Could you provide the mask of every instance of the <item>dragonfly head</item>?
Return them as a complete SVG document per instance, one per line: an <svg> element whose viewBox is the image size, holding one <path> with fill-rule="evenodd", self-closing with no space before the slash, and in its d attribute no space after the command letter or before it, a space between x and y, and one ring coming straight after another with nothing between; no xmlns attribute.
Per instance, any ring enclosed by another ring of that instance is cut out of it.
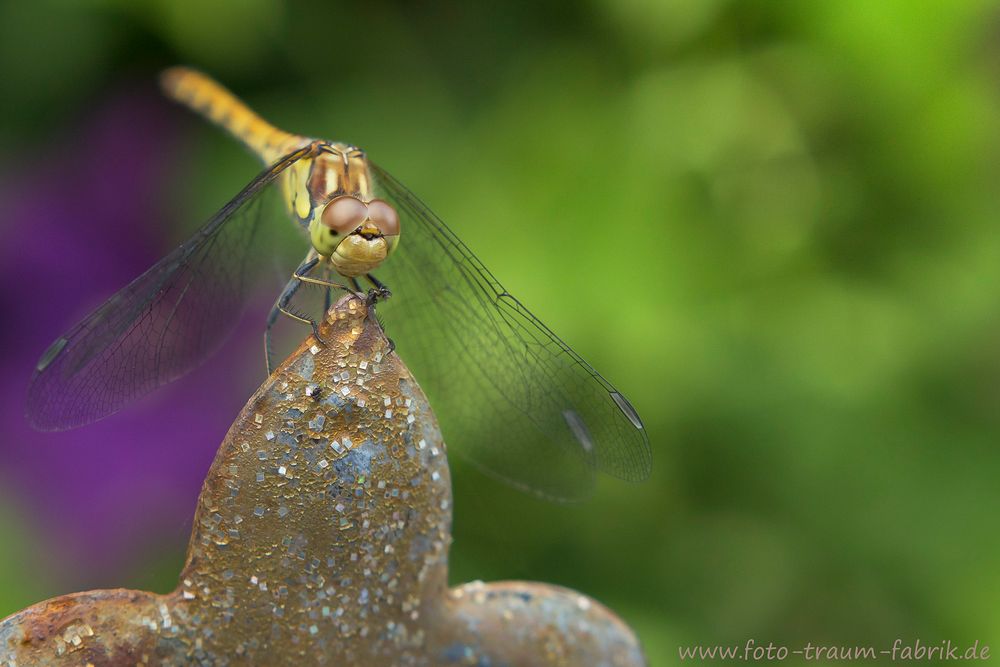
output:
<svg viewBox="0 0 1000 667"><path fill-rule="evenodd" d="M319 254L329 259L340 274L351 277L365 274L375 269L395 248L398 243L400 228L399 218L394 208L384 200L374 199L366 203L352 195L342 195L334 198L325 206L321 214L313 218L310 224L310 235L313 246Z"/></svg>

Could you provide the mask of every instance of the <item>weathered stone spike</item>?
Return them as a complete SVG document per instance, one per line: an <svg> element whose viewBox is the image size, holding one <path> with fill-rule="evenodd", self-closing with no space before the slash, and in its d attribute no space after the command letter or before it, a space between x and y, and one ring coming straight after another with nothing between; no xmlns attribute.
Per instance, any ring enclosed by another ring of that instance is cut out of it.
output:
<svg viewBox="0 0 1000 667"><path fill-rule="evenodd" d="M310 337L256 392L232 426L211 467L199 499L187 559L177 590L166 595L120 590L81 592L40 603L0 622L0 667L35 665L361 665L368 667L452 665L597 666L629 667L646 664L633 633L607 609L587 597L558 587L520 582L475 583L447 590L447 561L451 523L451 488L444 443L426 398L391 347L364 301L348 295L333 307L320 327L321 341ZM346 369L366 369L364 384L343 380Z"/></svg>

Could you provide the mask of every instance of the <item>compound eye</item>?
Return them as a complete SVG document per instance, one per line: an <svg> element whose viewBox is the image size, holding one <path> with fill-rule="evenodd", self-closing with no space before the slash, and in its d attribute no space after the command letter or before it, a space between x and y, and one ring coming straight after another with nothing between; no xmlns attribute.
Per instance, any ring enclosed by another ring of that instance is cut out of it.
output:
<svg viewBox="0 0 1000 667"><path fill-rule="evenodd" d="M391 205L384 201L379 199L375 199L368 203L368 212L369 218L378 228L384 236L395 236L399 234L400 226L399 218L397 212Z"/></svg>
<svg viewBox="0 0 1000 667"><path fill-rule="evenodd" d="M362 224L368 215L368 207L354 196L344 195L335 198L326 205L321 217L322 224L336 235L343 235L350 234Z"/></svg>

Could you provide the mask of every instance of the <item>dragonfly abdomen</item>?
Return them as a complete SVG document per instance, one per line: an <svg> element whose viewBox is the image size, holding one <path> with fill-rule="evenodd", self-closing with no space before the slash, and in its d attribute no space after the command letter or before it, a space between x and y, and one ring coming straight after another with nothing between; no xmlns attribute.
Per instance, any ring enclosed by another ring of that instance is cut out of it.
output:
<svg viewBox="0 0 1000 667"><path fill-rule="evenodd" d="M164 71L161 77L161 85L165 93L174 100L185 105L226 130L261 158L268 165L302 145L306 138L281 130L264 120L228 90L201 72L184 67L175 67Z"/></svg>

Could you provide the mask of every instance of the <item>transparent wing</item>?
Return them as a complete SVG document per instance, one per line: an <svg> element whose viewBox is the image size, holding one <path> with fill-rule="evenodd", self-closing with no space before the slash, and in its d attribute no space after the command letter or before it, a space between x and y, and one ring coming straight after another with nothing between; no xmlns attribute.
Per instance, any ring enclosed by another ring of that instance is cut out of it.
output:
<svg viewBox="0 0 1000 667"><path fill-rule="evenodd" d="M259 240L270 225L259 223L269 213L265 194L279 189L269 187L285 169L308 153L308 147L289 154L256 177L192 237L104 303L59 339L43 355L30 382L27 400L27 418L40 430L61 430L86 424L118 411L121 407L192 369L218 347L237 321L255 277L261 273L257 253L265 244Z"/></svg>
<svg viewBox="0 0 1000 667"><path fill-rule="evenodd" d="M636 482L649 476L651 462L648 438L638 414L625 397L506 291L474 255L425 205L386 172L372 165L376 195L394 204L402 220L399 249L374 273L391 288L393 296L378 307L398 351L431 399L448 443L487 472L525 490L553 499L572 500L587 496L592 487L594 470Z"/></svg>

